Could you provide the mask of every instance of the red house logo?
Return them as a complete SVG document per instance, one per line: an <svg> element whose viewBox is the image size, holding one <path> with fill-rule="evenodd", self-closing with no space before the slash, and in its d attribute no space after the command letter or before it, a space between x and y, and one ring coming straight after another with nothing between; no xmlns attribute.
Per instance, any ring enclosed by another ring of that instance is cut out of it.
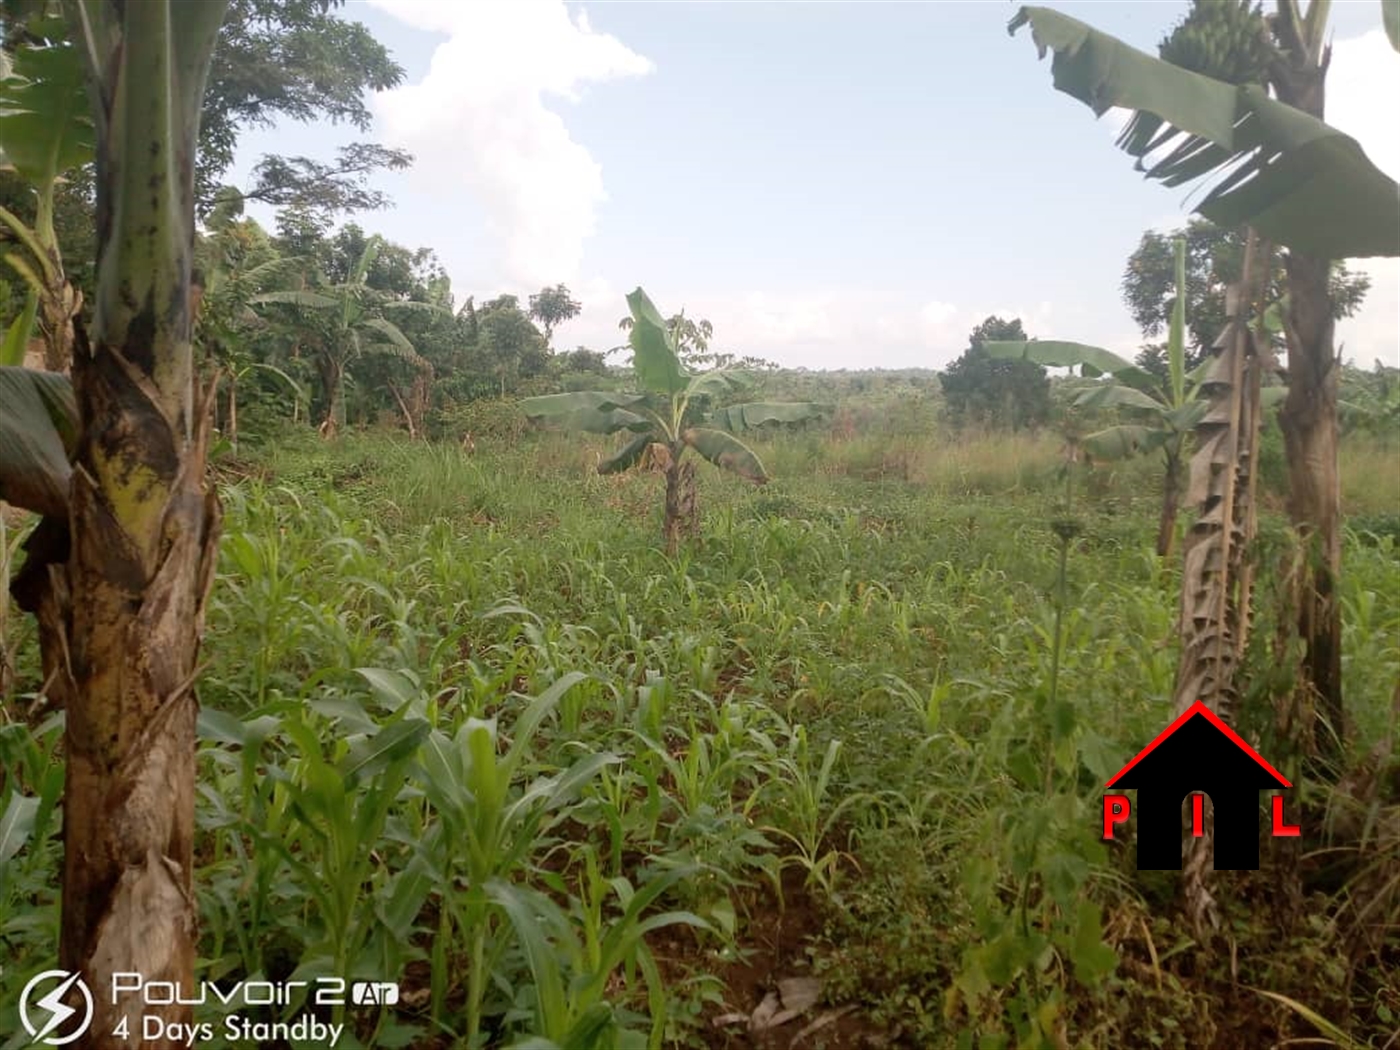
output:
<svg viewBox="0 0 1400 1050"><path fill-rule="evenodd" d="M1192 833L1198 838L1204 834L1204 795L1210 795L1214 809L1214 866L1216 870L1257 870L1259 865L1259 790L1292 787L1290 782L1199 700L1180 716L1109 780L1105 787L1137 790L1138 827L1137 862L1138 870L1180 870L1182 865L1181 800L1191 794L1193 801ZM1126 794L1106 794L1103 801L1103 838L1112 840L1114 825L1125 822L1132 811ZM1283 824L1283 797L1275 794L1272 801L1272 835L1300 836L1300 828Z"/></svg>

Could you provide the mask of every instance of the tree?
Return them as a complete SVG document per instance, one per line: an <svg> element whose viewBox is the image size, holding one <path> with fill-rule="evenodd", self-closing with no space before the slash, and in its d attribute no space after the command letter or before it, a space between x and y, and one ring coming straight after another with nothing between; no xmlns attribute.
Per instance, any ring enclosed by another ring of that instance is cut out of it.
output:
<svg viewBox="0 0 1400 1050"><path fill-rule="evenodd" d="M709 398L722 398L743 388L746 378L740 373L723 369L692 373L680 359L674 325L665 321L641 287L627 296L632 322L628 327L637 393L582 391L527 398L521 403L528 417L556 423L565 429L607 434L628 431L628 443L598 465L600 475L625 471L650 458L667 479L662 533L668 554L675 555L682 535L693 534L699 526L694 465L685 455L689 448L714 465L760 485L769 479L760 458L733 433L774 422L797 422L818 416L830 408L812 403L750 403L733 405L706 413L702 406Z"/></svg>
<svg viewBox="0 0 1400 1050"><path fill-rule="evenodd" d="M1027 360L997 359L985 353L984 341L1024 341L1028 338L1019 319L1009 321L993 316L986 319L972 331L967 350L945 370L941 377L944 397L954 421L959 425L974 423L1017 430L1041 425L1048 419L1050 410L1049 381L1044 368Z"/></svg>
<svg viewBox="0 0 1400 1050"><path fill-rule="evenodd" d="M196 392L191 337L191 274L195 237L193 169L201 100L224 4L156 1L122 5L75 2L64 4L75 45L59 50L85 68L96 129L98 276L92 335L77 328L72 383L56 374L6 369L0 428L0 471L5 497L44 516L26 542L27 559L12 588L21 608L36 614L48 695L65 709L64 869L59 964L97 988L110 988L116 972L193 987L196 917L192 886L195 786L195 677L205 603L214 576L221 511L204 472L210 432L209 394ZM92 1025L77 1047L117 1045L117 1024L141 1025L108 997L94 994ZM175 1002L140 1008L172 1033L190 1021L189 1005ZM182 1045L172 1036L142 1042L158 1048Z"/></svg>
<svg viewBox="0 0 1400 1050"><path fill-rule="evenodd" d="M1239 230L1226 230L1207 220L1192 219L1186 227L1169 233L1147 230L1125 267L1122 286L1124 300L1145 337L1157 336L1168 327L1175 297L1173 242L1181 237L1187 243L1186 308L1190 338L1186 366L1192 369L1201 363L1225 323L1225 288L1239 278L1246 236ZM1336 263L1330 275L1330 295L1334 320L1352 316L1359 308L1371 284L1366 274L1353 274L1344 263ZM1280 301L1285 293L1287 277L1281 259L1272 267L1266 295L1270 302Z"/></svg>
<svg viewBox="0 0 1400 1050"><path fill-rule="evenodd" d="M1256 35L1269 44L1267 79L1279 97L1274 100L1260 84L1232 85L1146 55L1077 21L1047 9L1022 7L1009 29L1031 24L1038 47L1054 49L1055 85L1101 113L1115 105L1137 110L1118 143L1141 162L1153 157L1146 174L1174 187L1225 170L1196 211L1225 228L1251 226L1264 241L1285 245L1288 301L1283 318L1289 365L1289 393L1280 416L1290 467L1289 515L1312 551L1298 599L1297 631L1305 646L1302 693L1316 699L1315 742L1326 750L1343 725L1340 667L1340 608L1333 593L1340 568L1340 523L1336 444L1336 360L1329 286L1333 259L1400 255L1400 228L1393 220L1399 186L1372 164L1356 141L1322 122L1324 78L1331 54L1323 43L1329 2L1314 0L1305 16L1294 0L1280 0L1274 17L1256 22ZM1385 15L1390 43L1400 49L1400 21ZM1201 20L1225 12L1229 5L1197 4Z"/></svg>
<svg viewBox="0 0 1400 1050"><path fill-rule="evenodd" d="M497 378L501 397L505 397L508 388L521 379L542 375L547 369L550 357L548 344L513 295L502 295L483 304L479 310L473 307L471 313L478 328L476 348L485 368Z"/></svg>
<svg viewBox="0 0 1400 1050"><path fill-rule="evenodd" d="M581 304L571 298L568 287L562 283L550 288L546 288L529 297L529 316L540 323L544 329L544 337L547 344L551 344L554 328L579 314L581 310Z"/></svg>
<svg viewBox="0 0 1400 1050"><path fill-rule="evenodd" d="M381 247L381 239L373 236L365 245L355 265L344 281L316 290L271 291L252 298L254 304L294 307L304 341L313 350L321 377L323 414L319 430L324 437L334 438L345 425L345 383L350 365L361 356L377 354L400 358L418 375L430 369L401 330L383 315L385 310L435 310L427 303L395 301L367 286L367 276ZM421 415L415 419L411 407L400 397L400 405L411 433L417 433L421 426Z"/></svg>
<svg viewBox="0 0 1400 1050"><path fill-rule="evenodd" d="M299 260L284 257L255 220L242 218L243 197L235 191L226 194L205 220L207 234L197 243L195 284L198 297L195 337L207 360L222 374L226 405L223 431L236 453L238 446L238 391L240 382L252 374L275 376L288 386L297 402L302 398L301 386L282 369L265 360L259 360L254 346L270 326L248 304L257 296L271 291L292 289L298 277Z"/></svg>
<svg viewBox="0 0 1400 1050"><path fill-rule="evenodd" d="M1400 254L1400 229L1392 220L1400 186L1370 163L1356 141L1321 122L1323 78L1327 62L1321 38L1329 4L1316 0L1304 17L1293 0L1280 0L1277 16L1247 32L1271 45L1269 72L1280 99L1276 100L1259 84L1234 85L1152 58L1083 24L1047 9L1022 8L1010 25L1011 32L1029 23L1040 51L1053 48L1055 85L1101 113L1115 105L1137 110L1118 143L1141 162L1153 155L1146 174L1174 187L1225 170L1197 210L1223 227L1250 226L1240 280L1225 298L1230 315L1218 342L1223 352L1212 365L1212 404L1200 425L1188 501L1199 510L1184 551L1181 616L1182 652L1176 682L1177 711L1200 699L1227 719L1239 689L1234 674L1247 634L1252 575L1243 554L1253 533L1261 361L1269 351L1264 319L1272 241L1287 246L1288 303L1281 316L1289 353L1289 392L1282 416L1290 459L1290 513L1314 550L1296 621L1306 648L1300 692L1318 700L1311 724L1315 743L1342 726L1339 662L1340 618L1332 590L1340 562L1332 312L1327 296L1332 259ZM1188 908L1200 933L1217 915L1205 882L1210 866L1208 817L1206 838L1193 841L1185 862ZM1233 5L1195 4L1200 20L1238 17ZM1387 33L1400 50L1400 23L1387 8Z"/></svg>
<svg viewBox="0 0 1400 1050"><path fill-rule="evenodd" d="M232 0L220 31L201 120L195 194L203 210L212 206L223 175L232 164L239 133L247 127L270 127L284 116L303 123L326 121L368 131L374 119L365 103L366 92L392 89L402 81L404 71L362 24L337 17L343 0ZM343 150L339 162L328 165L297 158L263 158L249 195L280 204L314 200L318 188L332 199L331 211L383 206L383 197L354 195L365 174L379 166L395 167L397 152L368 144L357 144Z"/></svg>

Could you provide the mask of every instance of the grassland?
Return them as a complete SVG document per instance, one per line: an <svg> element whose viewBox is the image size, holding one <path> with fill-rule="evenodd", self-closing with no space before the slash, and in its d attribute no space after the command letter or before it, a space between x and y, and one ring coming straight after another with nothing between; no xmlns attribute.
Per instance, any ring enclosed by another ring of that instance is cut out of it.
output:
<svg viewBox="0 0 1400 1050"><path fill-rule="evenodd" d="M1345 857L1327 853L1323 827L1309 827L1302 856L1268 845L1262 872L1221 874L1227 949L1205 953L1172 918L1173 877L1134 871L1131 848L1099 841L1101 783L1165 724L1175 664L1176 567L1152 556L1156 503L1152 463L1062 477L1056 438L812 431L760 444L776 481L762 489L703 473L704 537L671 560L659 549L659 477L594 475L597 447L548 433L506 442L479 436L476 453L368 434L326 445L304 435L282 435L219 465L228 517L201 678L200 900L204 973L209 979L338 977L399 980L399 1008L333 1007L325 1015L353 1027L340 1046L784 1046L813 1021L799 1046L1261 1046L1318 1033L1284 995L1376 1047L1400 1024L1393 886L1359 940L1346 917L1370 879L1394 879L1394 842L1369 841ZM1394 448L1373 441L1345 445L1345 683L1359 757L1395 735L1400 658L1400 480ZM46 967L56 940L60 715L16 696L0 730L0 803L14 789L41 800L25 843L0 863L0 1032L18 1031L14 1002L26 976ZM1280 516L1268 514L1261 530L1259 613L1241 729L1269 754L1271 698L1288 689L1287 658L1274 650L1272 563L1290 543ZM819 1001L768 1034L742 1022L781 978L819 980ZM1337 823L1347 817L1303 780L1298 804ZM1302 871L1297 900L1276 893L1281 871ZM20 678L38 690L31 645ZM1051 528L1069 518L1079 527L1070 541ZM1398 805L1382 785L1373 805Z"/></svg>

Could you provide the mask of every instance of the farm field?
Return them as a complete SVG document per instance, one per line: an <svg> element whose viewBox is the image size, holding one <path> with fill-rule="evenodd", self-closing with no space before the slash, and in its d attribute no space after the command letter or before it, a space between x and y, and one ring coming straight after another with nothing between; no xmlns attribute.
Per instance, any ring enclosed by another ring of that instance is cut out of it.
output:
<svg viewBox="0 0 1400 1050"><path fill-rule="evenodd" d="M707 470L701 478L704 535L671 560L659 545L658 476L595 476L596 447L556 433L479 439L476 453L384 435L349 435L332 446L293 432L217 462L227 517L202 673L197 861L202 960L211 979L355 976L401 982L397 1009L356 1006L313 1011L346 1031L340 1046L508 1045L512 1033L531 1033L557 1046L777 1047L806 1046L1263 1046L1310 1030L1297 1008L1341 1020L1363 1042L1399 1011L1395 947L1338 940L1347 901L1329 867L1363 878L1369 857L1302 856L1307 896L1284 907L1258 873L1227 874L1233 957L1208 961L1164 915L1174 887L1167 873L1135 873L1131 848L1099 841L1101 784L1165 724L1175 660L1176 570L1151 554L1156 502L1151 463L1076 476L1067 511L1055 437L836 440L819 430L758 443L780 479L758 490ZM1361 438L1346 450L1345 683L1362 753L1396 728L1391 696L1400 673L1400 498L1384 481L1389 448ZM51 809L0 890L1 1002L15 1002L5 976L48 952L57 927L58 830ZM6 781L53 804L57 716L0 729ZM1261 697L1286 687L1260 623L1246 678ZM761 1001L784 986L798 1013L767 1031L749 1031ZM1077 520L1060 591L1058 520ZM1264 521L1258 558L1265 568L1283 524ZM1302 798L1307 813L1342 820L1324 798ZM1268 754L1269 724L1241 726ZM1393 925L1400 906L1391 888L1379 920ZM195 1021L221 1023L209 1004ZM298 1011L265 1009L263 1023Z"/></svg>

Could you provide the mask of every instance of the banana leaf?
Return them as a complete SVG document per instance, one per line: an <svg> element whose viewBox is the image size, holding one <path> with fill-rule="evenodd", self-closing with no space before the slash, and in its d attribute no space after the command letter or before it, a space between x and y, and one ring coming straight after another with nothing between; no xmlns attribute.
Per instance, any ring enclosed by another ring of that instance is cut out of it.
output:
<svg viewBox="0 0 1400 1050"><path fill-rule="evenodd" d="M672 395L685 389L690 379L675 350L668 326L644 291L639 287L626 297L633 320L629 335L629 344L633 352L633 365L640 385L644 390Z"/></svg>
<svg viewBox="0 0 1400 1050"><path fill-rule="evenodd" d="M654 421L628 409L645 400L646 395L631 393L621 394L597 391L578 391L525 398L519 403L528 418L547 421L564 429L606 434L625 429L636 431L651 431Z"/></svg>
<svg viewBox="0 0 1400 1050"><path fill-rule="evenodd" d="M66 375L9 366L0 368L0 499L43 516L66 520L68 516L68 497L71 475L70 456L76 443L78 413L73 389Z"/></svg>
<svg viewBox="0 0 1400 1050"><path fill-rule="evenodd" d="M1151 375L1133 363L1106 349L1081 343L1052 340L1018 340L1014 341L986 341L981 344L988 356L997 359L1024 359L1040 365L1052 367L1070 367L1079 366L1086 377L1113 375L1122 382L1141 389L1151 385Z"/></svg>
<svg viewBox="0 0 1400 1050"><path fill-rule="evenodd" d="M769 480L763 465L756 454L733 435L721 430L697 427L688 429L682 433L682 440L715 466L728 470L760 486Z"/></svg>
<svg viewBox="0 0 1400 1050"><path fill-rule="evenodd" d="M291 291L271 291L252 297L249 301L256 304L277 303L316 309L329 309L341 306L340 301L314 292L293 290Z"/></svg>
<svg viewBox="0 0 1400 1050"><path fill-rule="evenodd" d="M1028 23L1040 55L1052 49L1054 87L1088 104L1097 116L1116 106L1138 111L1117 144L1136 158L1147 176L1174 188L1214 172L1229 171L1205 196L1196 211L1225 228L1250 225L1268 240L1323 258L1334 259L1400 255L1400 225L1393 221L1400 198L1400 186L1372 164L1357 141L1314 117L1274 99L1256 85L1233 86L1181 68L1133 48L1077 20L1043 7L1023 7L1007 26L1011 34ZM1167 157L1146 167L1145 158L1171 143Z"/></svg>
<svg viewBox="0 0 1400 1050"><path fill-rule="evenodd" d="M1083 392L1075 399L1075 406L1090 408L1101 408L1124 407L1139 409L1161 414L1165 406L1152 396L1141 391L1115 382L1103 382Z"/></svg>
<svg viewBox="0 0 1400 1050"><path fill-rule="evenodd" d="M740 432L771 423L791 424L804 422L818 418L832 410L830 405L811 402L754 402L729 406L713 411L708 420L709 425L731 432Z"/></svg>
<svg viewBox="0 0 1400 1050"><path fill-rule="evenodd" d="M81 55L73 45L21 46L13 54L9 76L0 81L0 146L6 162L41 193L66 171L90 162L95 154L95 133L90 116L91 110Z"/></svg>
<svg viewBox="0 0 1400 1050"><path fill-rule="evenodd" d="M1080 440L1080 447L1092 458L1102 460L1117 460L1151 452L1163 446L1174 435L1167 429L1135 425L1117 425L1086 436Z"/></svg>
<svg viewBox="0 0 1400 1050"><path fill-rule="evenodd" d="M619 450L599 463L597 470L598 474L606 475L624 472L636 464L656 438L655 434L648 432L637 435Z"/></svg>
<svg viewBox="0 0 1400 1050"><path fill-rule="evenodd" d="M687 393L692 397L704 396L725 397L742 391L751 384L753 378L746 373L725 369L717 369L694 376L688 384Z"/></svg>

